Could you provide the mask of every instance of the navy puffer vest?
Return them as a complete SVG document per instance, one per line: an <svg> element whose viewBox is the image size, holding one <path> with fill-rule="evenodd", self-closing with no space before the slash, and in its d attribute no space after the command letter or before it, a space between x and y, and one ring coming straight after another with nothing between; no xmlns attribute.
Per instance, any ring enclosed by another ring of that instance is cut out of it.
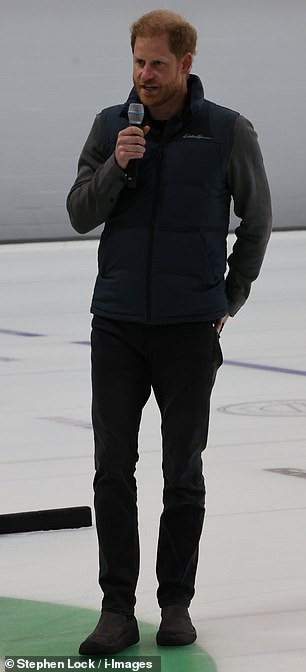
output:
<svg viewBox="0 0 306 672"><path fill-rule="evenodd" d="M224 277L226 266L226 240L229 223L229 209L231 197L227 181L227 165L233 137L233 127L238 113L205 100L201 83L197 76L191 74L189 84L189 113L181 119L175 118L169 121L162 137L151 132L146 137L147 144L144 158L140 161L136 189L124 187L101 236L98 256L99 268L91 309L93 313L113 319L152 324L163 324L214 320L227 312ZM118 132L128 125L127 112L129 102L136 99L133 91L126 104L112 107L102 111L100 116L101 142L104 154L108 157L114 151Z"/></svg>

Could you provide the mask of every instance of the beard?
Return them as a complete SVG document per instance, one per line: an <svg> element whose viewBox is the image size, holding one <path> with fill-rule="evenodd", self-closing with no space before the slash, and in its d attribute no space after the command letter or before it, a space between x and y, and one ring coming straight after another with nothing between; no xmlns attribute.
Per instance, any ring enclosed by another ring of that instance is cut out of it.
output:
<svg viewBox="0 0 306 672"><path fill-rule="evenodd" d="M142 84L134 78L133 79L134 85L138 96L143 105L149 106L151 107L164 105L176 95L180 89L180 82L178 77L167 84L156 84L152 81L153 82L146 82L147 86L158 86L154 91L146 91Z"/></svg>

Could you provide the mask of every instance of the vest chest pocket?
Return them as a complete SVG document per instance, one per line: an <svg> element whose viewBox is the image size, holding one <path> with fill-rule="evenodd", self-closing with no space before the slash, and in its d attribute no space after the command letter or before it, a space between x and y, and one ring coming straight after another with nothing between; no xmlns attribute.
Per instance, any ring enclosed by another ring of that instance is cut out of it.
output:
<svg viewBox="0 0 306 672"><path fill-rule="evenodd" d="M227 188L226 178L222 172L219 143L212 140L182 140L169 145L163 156L159 208L159 218L158 227L167 229L184 230L196 230L216 220L215 214L219 207L219 201L223 198Z"/></svg>
<svg viewBox="0 0 306 672"><path fill-rule="evenodd" d="M170 178L173 183L184 185L195 185L204 189L213 188L220 183L220 179L222 175L221 149L220 144L211 138L200 135L196 136L191 136L187 134L179 140L168 145L165 149L163 159L163 173L166 179Z"/></svg>

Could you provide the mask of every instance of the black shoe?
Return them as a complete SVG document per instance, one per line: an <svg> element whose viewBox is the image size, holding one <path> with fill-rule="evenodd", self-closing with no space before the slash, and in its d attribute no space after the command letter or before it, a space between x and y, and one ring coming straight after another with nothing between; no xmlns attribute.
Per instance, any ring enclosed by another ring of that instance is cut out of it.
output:
<svg viewBox="0 0 306 672"><path fill-rule="evenodd" d="M139 634L137 622L135 616L128 616L113 612L103 611L96 627L92 633L81 644L79 648L79 653L87 655L112 654L117 653L139 641Z"/></svg>
<svg viewBox="0 0 306 672"><path fill-rule="evenodd" d="M179 646L191 644L196 640L197 634L189 616L188 609L182 605L169 605L162 608L161 613L161 624L156 636L157 644L161 646Z"/></svg>

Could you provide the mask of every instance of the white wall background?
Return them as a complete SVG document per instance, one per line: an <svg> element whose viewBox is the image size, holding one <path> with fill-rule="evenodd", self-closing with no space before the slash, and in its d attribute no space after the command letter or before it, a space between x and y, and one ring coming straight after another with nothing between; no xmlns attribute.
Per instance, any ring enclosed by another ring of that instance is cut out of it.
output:
<svg viewBox="0 0 306 672"><path fill-rule="evenodd" d="M0 0L0 241L74 237L65 209L66 195L75 177L77 160L96 113L105 106L125 100L130 89L132 64L129 42L129 26L134 19L147 11L161 6L160 1L88 0ZM167 0L166 7L180 12L197 27L199 35L198 51L193 70L202 78L208 98L237 110L252 120L258 132L272 191L275 227L306 227L306 154L305 131L306 103L305 71L306 61L306 0L192 0L188 2Z"/></svg>

